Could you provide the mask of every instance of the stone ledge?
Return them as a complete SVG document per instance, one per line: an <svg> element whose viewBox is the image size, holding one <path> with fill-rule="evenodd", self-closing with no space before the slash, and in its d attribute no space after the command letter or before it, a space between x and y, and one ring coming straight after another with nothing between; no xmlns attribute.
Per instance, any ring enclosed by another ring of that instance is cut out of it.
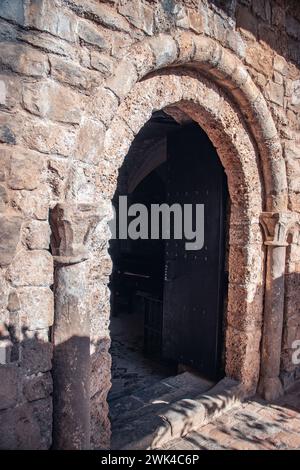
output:
<svg viewBox="0 0 300 470"><path fill-rule="evenodd" d="M239 405L243 399L247 397L247 393L242 385L238 382L226 377L217 384L206 393L200 395L194 399L182 399L166 407L156 415L142 416L134 420L119 430L120 434L126 432L130 437L129 444L118 450L135 450L158 449L169 441L183 436L190 432L203 426L214 420L232 408Z"/></svg>

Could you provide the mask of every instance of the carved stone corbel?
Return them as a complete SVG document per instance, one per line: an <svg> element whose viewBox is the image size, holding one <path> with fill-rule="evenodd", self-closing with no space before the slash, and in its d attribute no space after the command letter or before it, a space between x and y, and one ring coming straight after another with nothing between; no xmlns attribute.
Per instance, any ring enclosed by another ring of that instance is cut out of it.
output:
<svg viewBox="0 0 300 470"><path fill-rule="evenodd" d="M100 215L99 206L90 204L73 204L59 203L51 210L50 221L52 232L51 244L53 257L55 262L61 264L75 264L83 261L88 258L88 243L90 236L100 219Z"/></svg>
<svg viewBox="0 0 300 470"><path fill-rule="evenodd" d="M263 212L260 217L260 222L262 227L264 231L265 239L264 244L274 246L288 246L287 238L288 234L291 229L295 224L299 223L299 215L292 212L283 212L279 213L271 212Z"/></svg>
<svg viewBox="0 0 300 470"><path fill-rule="evenodd" d="M100 220L100 210L99 206L87 204L72 204L66 203L56 205L50 214L50 222L52 229L51 247L55 262L54 287L55 310L52 341L54 345L53 360L53 446L57 449L89 449L90 445L90 324L88 303L86 299L87 289L87 264L83 262L89 257L89 241L91 234Z"/></svg>

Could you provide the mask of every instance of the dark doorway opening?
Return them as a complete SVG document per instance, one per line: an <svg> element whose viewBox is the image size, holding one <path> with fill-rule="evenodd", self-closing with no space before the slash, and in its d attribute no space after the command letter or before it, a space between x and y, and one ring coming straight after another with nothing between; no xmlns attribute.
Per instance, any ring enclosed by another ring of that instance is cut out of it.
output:
<svg viewBox="0 0 300 470"><path fill-rule="evenodd" d="M113 431L117 431L124 422L134 418L140 412L152 412L181 397L189 398L207 390L223 376L223 313L226 302L227 282L226 218L228 210L227 185L225 174L216 152L204 131L195 123L187 119L176 121L166 112L156 112L140 131L133 142L120 172L118 188L113 202L118 215L120 196L127 195L127 207L140 203L148 209L148 239L117 238L111 241L110 250L114 265L111 281L111 294L112 306L111 325L112 387L108 398ZM184 209L186 205L204 204L204 242L201 249L186 249L188 239L184 230L184 216L182 220L182 238L174 238L175 220L171 213L170 239L162 239L163 230L160 226L159 239L151 239L151 206L165 204L178 204ZM128 226L134 217L127 216ZM121 222L117 216L117 233Z"/></svg>

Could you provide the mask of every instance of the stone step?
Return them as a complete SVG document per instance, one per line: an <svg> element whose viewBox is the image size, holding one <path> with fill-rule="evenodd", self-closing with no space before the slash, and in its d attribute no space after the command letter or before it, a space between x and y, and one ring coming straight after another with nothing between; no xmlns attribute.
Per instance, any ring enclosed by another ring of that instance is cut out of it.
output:
<svg viewBox="0 0 300 470"><path fill-rule="evenodd" d="M116 398L109 401L110 409L110 415L112 423L112 431L121 427L123 423L128 423L139 417L149 414L155 414L164 407L176 401L186 397L193 398L198 395L207 391L213 386L213 382L204 379L195 374L189 372L185 372L178 375L164 379L149 387L144 387L127 396Z"/></svg>
<svg viewBox="0 0 300 470"><path fill-rule="evenodd" d="M120 420L118 427L114 426L112 430L111 450L126 450L159 449L174 439L181 437L220 417L223 413L229 411L232 407L239 406L244 396L245 392L242 386L237 382L228 378L224 378L216 385L212 387L210 383L209 389L193 391L187 394L183 387L181 391L180 397L169 403L165 403L161 409L153 408L153 404L137 410L133 412L130 419Z"/></svg>

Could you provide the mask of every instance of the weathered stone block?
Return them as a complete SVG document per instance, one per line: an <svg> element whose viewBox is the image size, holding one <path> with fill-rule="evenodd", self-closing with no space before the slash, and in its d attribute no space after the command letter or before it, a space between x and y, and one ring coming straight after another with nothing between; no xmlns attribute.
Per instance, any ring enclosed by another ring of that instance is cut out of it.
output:
<svg viewBox="0 0 300 470"><path fill-rule="evenodd" d="M284 89L283 86L273 82L269 81L266 88L266 93L269 100L278 105L283 106L284 93Z"/></svg>
<svg viewBox="0 0 300 470"><path fill-rule="evenodd" d="M36 119L25 121L23 132L23 139L30 148L37 150L43 153L51 153L66 156L73 155L76 137L76 133L74 127L67 128L56 123L46 122Z"/></svg>
<svg viewBox="0 0 300 470"><path fill-rule="evenodd" d="M8 278L14 286L50 286L53 282L53 259L50 253L42 250L34 250L32 251L20 251L9 268L8 273Z"/></svg>
<svg viewBox="0 0 300 470"><path fill-rule="evenodd" d="M8 170L8 186L15 190L19 189L32 190L36 189L39 185L41 178L42 171L44 164L43 158L39 155L22 148L18 146L17 150L10 153L9 167Z"/></svg>
<svg viewBox="0 0 300 470"><path fill-rule="evenodd" d="M52 414L53 412L52 397L34 401L30 403L32 414L38 423L41 435L41 441L40 446L44 449L49 449L52 442L52 425L53 421Z"/></svg>
<svg viewBox="0 0 300 470"><path fill-rule="evenodd" d="M244 284L249 282L258 283L263 283L263 274L262 276L263 268L263 250L261 245L251 245L247 244L246 246L239 246L235 245L230 247L229 262L232 267L231 273L229 274L230 280L234 283L240 284ZM256 273L260 273L259 275Z"/></svg>
<svg viewBox="0 0 300 470"><path fill-rule="evenodd" d="M19 368L14 365L0 365L0 385L1 383L0 392L0 410L12 407L16 404L18 399L19 383L20 377L19 372Z"/></svg>
<svg viewBox="0 0 300 470"><path fill-rule="evenodd" d="M16 22L19 24L23 25L24 23L24 1L22 0L2 0L0 6L0 17L4 18L8 20Z"/></svg>
<svg viewBox="0 0 300 470"><path fill-rule="evenodd" d="M130 27L126 20L121 16L117 14L115 10L109 6L102 3L91 0L72 0L72 5L74 9L80 13L84 12L86 16L92 19L96 22L101 24L113 30L125 31L128 32L130 31Z"/></svg>
<svg viewBox="0 0 300 470"><path fill-rule="evenodd" d="M278 72L283 75L286 75L288 71L288 65L284 57L283 57L279 55L275 54L274 58L273 63L274 70Z"/></svg>
<svg viewBox="0 0 300 470"><path fill-rule="evenodd" d="M2 215L4 216L0 216L0 265L5 266L9 265L12 261L15 255L18 243L20 238L20 234L22 222L22 218L17 216L6 216Z"/></svg>
<svg viewBox="0 0 300 470"><path fill-rule="evenodd" d="M133 37L125 33L119 32L115 32L112 39L113 39L112 44L111 55L121 61L124 57L124 50L128 48L133 45L134 41L135 42Z"/></svg>
<svg viewBox="0 0 300 470"><path fill-rule="evenodd" d="M264 74L268 77L271 77L273 72L273 63L272 56L267 49L262 47L260 44L256 43L252 44L251 42L246 49L245 61L248 64L260 73Z"/></svg>
<svg viewBox="0 0 300 470"><path fill-rule="evenodd" d="M114 74L107 82L107 87L115 93L120 99L124 98L131 89L137 80L137 73L135 68L133 64L126 59L119 64L115 70Z"/></svg>
<svg viewBox="0 0 300 470"><path fill-rule="evenodd" d="M78 34L81 39L85 42L92 45L97 47L102 50L106 50L109 49L110 45L101 29L96 27L93 23L86 20L80 20L78 27Z"/></svg>
<svg viewBox="0 0 300 470"><path fill-rule="evenodd" d="M101 72L105 77L108 77L112 75L114 65L114 61L104 53L100 53L96 51L91 51L91 66L95 69Z"/></svg>
<svg viewBox="0 0 300 470"><path fill-rule="evenodd" d="M55 37L45 32L40 32L36 30L33 31L23 30L18 32L18 38L23 41L35 47L42 49L46 52L52 53L67 57L71 59L76 58L76 49L73 44L66 41L62 41L59 37Z"/></svg>
<svg viewBox="0 0 300 470"><path fill-rule="evenodd" d="M204 28L204 18L199 13L189 9L188 12L188 16L189 26L192 32L199 33L203 32Z"/></svg>
<svg viewBox="0 0 300 470"><path fill-rule="evenodd" d="M86 89L90 88L91 84L89 83L91 78L89 71L83 68L79 65L54 55L50 56L51 71L51 75L56 79L64 83L81 88Z"/></svg>
<svg viewBox="0 0 300 470"><path fill-rule="evenodd" d="M37 220L32 220L25 228L26 236L26 242L29 249L49 249L51 231L48 222L39 221Z"/></svg>
<svg viewBox="0 0 300 470"><path fill-rule="evenodd" d="M113 94L111 90L104 88L96 92L93 101L91 105L91 111L92 115L101 120L105 125L109 125L118 108L118 101L117 97Z"/></svg>
<svg viewBox="0 0 300 470"><path fill-rule="evenodd" d="M46 81L47 82L31 83L25 84L23 88L23 102L25 109L42 117L46 117L52 120L74 124L78 124L81 119L81 107L84 102L84 97L72 90L54 82Z"/></svg>
<svg viewBox="0 0 300 470"><path fill-rule="evenodd" d="M227 31L227 35L226 37L229 48L233 50L239 57L243 58L245 57L246 45L242 37L239 32L230 30Z"/></svg>
<svg viewBox="0 0 300 470"><path fill-rule="evenodd" d="M226 371L227 375L243 382L247 386L256 389L258 378L260 355L260 350L261 330L251 331L248 332L240 331L228 325L226 333Z"/></svg>
<svg viewBox="0 0 300 470"><path fill-rule="evenodd" d="M75 41L76 37L77 21L76 16L70 12L63 9L58 2L51 0L31 0L25 5L24 12L24 26L33 27L40 30L45 31L68 41Z"/></svg>
<svg viewBox="0 0 300 470"><path fill-rule="evenodd" d="M49 397L51 395L53 387L52 378L50 372L49 372L33 378L29 378L25 379L23 386L23 391L24 395L29 402Z"/></svg>
<svg viewBox="0 0 300 470"><path fill-rule="evenodd" d="M246 286L231 284L229 290L227 320L228 324L240 331L247 331L256 330L260 328L262 324L263 290L261 286L252 285Z"/></svg>
<svg viewBox="0 0 300 470"><path fill-rule="evenodd" d="M177 56L177 49L176 44L174 40L166 36L162 35L157 36L152 38L150 44L154 55L156 60L155 64L157 69L158 68L168 65L175 61Z"/></svg>
<svg viewBox="0 0 300 470"><path fill-rule="evenodd" d="M52 76L61 82L78 88L86 94L86 92L91 93L93 89L102 85L104 81L104 77L94 70L90 70L91 65L90 54L89 49L87 53L82 54L80 62L82 64L80 65L76 63L71 64L63 59L56 57L57 61L51 61L51 68ZM81 95L81 99L85 100L85 96ZM81 51L87 51L87 49L83 48L82 47Z"/></svg>
<svg viewBox="0 0 300 470"><path fill-rule="evenodd" d="M128 2L120 6L118 10L129 22L137 28L140 29L149 35L153 35L154 19L154 14L153 9L138 0L134 0L133 2Z"/></svg>
<svg viewBox="0 0 300 470"><path fill-rule="evenodd" d="M13 207L15 207L16 211L21 214L24 219L30 219L45 220L48 218L49 206L50 194L49 187L44 183L39 186L38 189L31 191L10 191L10 202Z"/></svg>
<svg viewBox="0 0 300 470"><path fill-rule="evenodd" d="M22 325L30 330L45 329L53 324L54 312L54 306L53 293L50 289L42 287L29 287L18 289L18 296L20 303L20 316Z"/></svg>
<svg viewBox="0 0 300 470"><path fill-rule="evenodd" d="M36 374L40 372L47 372L51 370L52 366L52 359L53 345L50 343L33 337L24 340L21 347L22 355L21 367L28 375L32 374Z"/></svg>
<svg viewBox="0 0 300 470"><path fill-rule="evenodd" d="M3 42L0 46L1 50L0 63L6 67L7 67L15 72L31 76L39 77L43 76L49 72L49 66L46 54L42 53L39 51L29 46L24 46L23 44L15 43Z"/></svg>
<svg viewBox="0 0 300 470"><path fill-rule="evenodd" d="M100 122L89 119L85 119L82 124L79 131L78 138L78 143L77 158L85 162L96 164L99 160L103 149L105 130L104 125Z"/></svg>
<svg viewBox="0 0 300 470"><path fill-rule="evenodd" d="M39 400L30 404L24 404L18 407L2 411L0 414L1 427L0 440L0 449L12 450L19 449L28 450L37 449L48 449L51 443L52 415L52 409L51 400Z"/></svg>

